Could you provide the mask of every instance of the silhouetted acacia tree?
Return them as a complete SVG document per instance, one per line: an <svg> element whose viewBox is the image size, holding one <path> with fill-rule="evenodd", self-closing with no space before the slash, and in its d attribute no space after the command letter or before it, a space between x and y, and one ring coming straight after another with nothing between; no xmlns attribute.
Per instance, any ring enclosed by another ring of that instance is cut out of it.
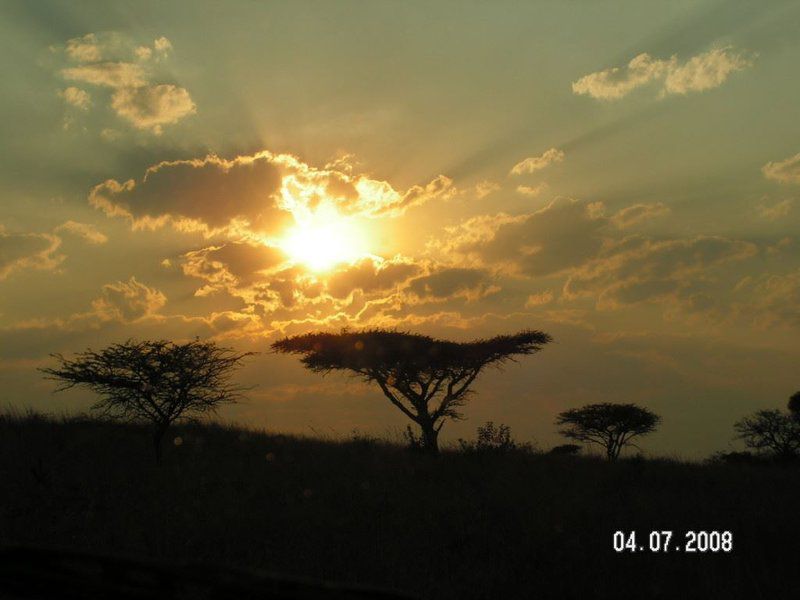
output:
<svg viewBox="0 0 800 600"><path fill-rule="evenodd" d="M112 345L99 352L89 349L70 361L59 354L51 355L60 362L59 367L41 369L48 377L63 384L55 391L61 391L78 386L85 386L103 397L91 408L104 415L129 421L149 421L153 426L153 440L157 463L161 461L161 442L170 425L182 418L207 412L213 412L220 404L237 402L245 388L231 384L232 373L251 352L238 354L231 349L217 346L214 342L202 342L197 340L179 345L168 341L141 341L129 340L124 343Z"/></svg>
<svg viewBox="0 0 800 600"><path fill-rule="evenodd" d="M634 444L630 441L635 437L653 432L660 421L659 416L644 408L631 404L599 403L561 412L556 419L556 424L564 427L558 432L566 437L586 443L593 443L604 447L608 461L616 461L623 447Z"/></svg>
<svg viewBox="0 0 800 600"><path fill-rule="evenodd" d="M428 336L387 330L376 329L359 332L343 331L339 333L311 333L282 339L272 344L273 351L300 354L302 363L311 371L326 374L334 370L349 371L369 382L376 382L390 402L419 426L424 449L431 453L438 453L438 435L447 419L460 419L462 416L458 409L466 404L470 386L485 367L492 365L500 365L518 355L528 355L537 352L552 339L547 333L532 330L464 343L439 340Z"/></svg>
<svg viewBox="0 0 800 600"><path fill-rule="evenodd" d="M795 458L800 450L800 421L791 414L785 414L775 408L768 410L761 410L737 422L734 426L738 438L743 439L747 447L760 451L765 451L773 454L780 458Z"/></svg>

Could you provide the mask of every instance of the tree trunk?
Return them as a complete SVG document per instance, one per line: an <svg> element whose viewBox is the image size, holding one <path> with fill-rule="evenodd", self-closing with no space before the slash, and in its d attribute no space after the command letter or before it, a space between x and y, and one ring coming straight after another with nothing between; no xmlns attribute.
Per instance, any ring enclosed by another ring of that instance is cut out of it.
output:
<svg viewBox="0 0 800 600"><path fill-rule="evenodd" d="M607 460L610 462L615 462L619 454L619 449L615 443L610 443L607 447Z"/></svg>
<svg viewBox="0 0 800 600"><path fill-rule="evenodd" d="M162 441L168 427L167 425L160 424L156 426L156 427L153 433L153 440L156 462L156 463L160 465L162 461Z"/></svg>
<svg viewBox="0 0 800 600"><path fill-rule="evenodd" d="M435 456L439 453L438 438L439 431L434 426L432 421L427 420L420 423L422 433L423 445L425 452Z"/></svg>

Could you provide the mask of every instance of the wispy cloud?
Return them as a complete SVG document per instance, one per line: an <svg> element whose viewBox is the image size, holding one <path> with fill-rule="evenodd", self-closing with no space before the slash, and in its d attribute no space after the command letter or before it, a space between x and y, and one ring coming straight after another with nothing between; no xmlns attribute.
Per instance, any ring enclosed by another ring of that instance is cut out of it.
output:
<svg viewBox="0 0 800 600"><path fill-rule="evenodd" d="M634 90L655 82L660 83L660 95L685 95L691 92L700 92L718 87L724 83L732 73L742 70L752 65L752 61L728 46L711 50L692 57L681 64L676 55L666 59L653 58L647 53L638 54L624 67L613 67L583 76L572 84L572 89L575 94L588 96L602 100L617 100L626 96Z"/></svg>
<svg viewBox="0 0 800 600"><path fill-rule="evenodd" d="M783 183L800 183L800 152L784 160L780 161L769 162L762 167L762 172L766 178Z"/></svg>
<svg viewBox="0 0 800 600"><path fill-rule="evenodd" d="M564 152L555 148L550 148L541 155L537 156L527 157L512 167L510 174L515 175L529 174L545 168L554 163L563 161L565 156Z"/></svg>
<svg viewBox="0 0 800 600"><path fill-rule="evenodd" d="M527 186L523 185L517 186L516 191L521 194L531 197L535 197L541 194L547 187L547 183L543 183L538 185L532 186Z"/></svg>
<svg viewBox="0 0 800 600"><path fill-rule="evenodd" d="M55 254L61 244L61 239L57 236L45 233L17 233L7 232L0 224L0 281L9 277L12 273L29 269L52 270L60 264L64 257Z"/></svg>
<svg viewBox="0 0 800 600"><path fill-rule="evenodd" d="M770 221L774 221L787 216L791 212L793 204L793 199L786 199L769 205L763 203L758 205L756 209L760 217Z"/></svg>
<svg viewBox="0 0 800 600"><path fill-rule="evenodd" d="M667 206L662 203L645 204L641 203L626 207L620 210L612 217L612 221L620 228L627 228L649 219L655 218L669 214L670 210Z"/></svg>
<svg viewBox="0 0 800 600"><path fill-rule="evenodd" d="M108 237L92 225L69 220L55 228L54 232L65 232L80 237L90 244L99 245L104 244L108 241Z"/></svg>

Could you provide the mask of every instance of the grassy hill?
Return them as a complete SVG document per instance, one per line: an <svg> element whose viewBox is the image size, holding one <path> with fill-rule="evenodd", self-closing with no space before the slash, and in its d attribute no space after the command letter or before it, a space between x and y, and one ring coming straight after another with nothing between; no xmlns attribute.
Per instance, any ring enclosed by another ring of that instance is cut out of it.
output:
<svg viewBox="0 0 800 600"><path fill-rule="evenodd" d="M552 456L525 451L501 454L446 451L438 459L416 454L396 445L365 439L336 441L302 438L212 424L180 426L171 433L162 466L155 466L147 429L89 419L6 415L0 417L0 543L47 544L161 559L188 559L268 570L291 576L376 585L410 592L425 598L642 597L790 597L799 580L796 562L799 527L800 468L776 465L700 465L661 460L624 460L612 465L590 458ZM731 530L734 536L733 553L615 553L611 543L615 530L638 531L640 544L647 545L650 530L672 530L681 543L686 530Z"/></svg>

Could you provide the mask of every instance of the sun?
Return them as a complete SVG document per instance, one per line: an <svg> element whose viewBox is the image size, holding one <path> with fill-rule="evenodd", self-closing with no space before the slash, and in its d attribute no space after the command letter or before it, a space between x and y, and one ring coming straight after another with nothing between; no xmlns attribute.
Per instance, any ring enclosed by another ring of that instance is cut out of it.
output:
<svg viewBox="0 0 800 600"><path fill-rule="evenodd" d="M327 271L341 263L352 262L366 255L366 248L364 232L352 219L341 216L333 209L323 209L313 214L300 218L296 216L297 224L287 232L280 245L283 250L294 262L303 264L311 270L318 272Z"/></svg>

